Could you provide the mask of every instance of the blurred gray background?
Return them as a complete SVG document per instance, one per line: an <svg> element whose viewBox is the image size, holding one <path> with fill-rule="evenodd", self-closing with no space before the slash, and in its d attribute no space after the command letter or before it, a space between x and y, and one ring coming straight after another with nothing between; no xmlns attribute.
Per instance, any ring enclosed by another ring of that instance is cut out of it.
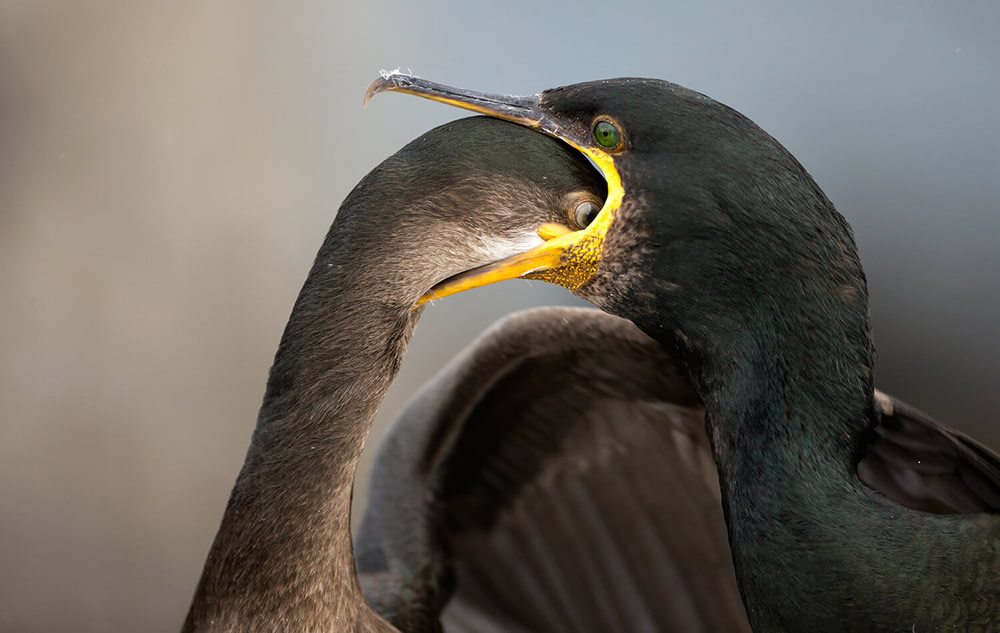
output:
<svg viewBox="0 0 1000 633"><path fill-rule="evenodd" d="M523 94L583 80L629 75L668 78L723 100L757 121L796 154L855 227L872 290L881 387L1000 448L995 412L1000 346L1000 155L1000 6L995 2L837 2L822 10L799 3L575 3L543 7L536 3L396 2L169 2L0 0L0 632L177 631L249 440L270 362L292 302L341 200L366 171L423 131L463 113L409 96L383 94L362 110L362 92L380 69L401 66L425 77L464 87ZM539 283L508 282L436 303L427 311L368 445L375 446L392 416L421 382L497 317L516 308L576 301L559 288Z"/></svg>

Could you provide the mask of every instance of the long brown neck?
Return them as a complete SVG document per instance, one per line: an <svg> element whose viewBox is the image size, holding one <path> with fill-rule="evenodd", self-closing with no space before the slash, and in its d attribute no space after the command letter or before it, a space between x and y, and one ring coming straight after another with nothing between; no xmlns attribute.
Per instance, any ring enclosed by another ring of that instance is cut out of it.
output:
<svg viewBox="0 0 1000 633"><path fill-rule="evenodd" d="M183 630L187 632L211 630L385 631L394 630L375 616L363 598L355 573L350 528L350 511L354 473L376 410L396 373L418 313L386 300L401 294L389 281L381 288L377 280L393 280L393 276L363 265L367 285L356 285L360 266L349 244L339 248L332 232L298 299L277 352L253 438L212 547Z"/></svg>

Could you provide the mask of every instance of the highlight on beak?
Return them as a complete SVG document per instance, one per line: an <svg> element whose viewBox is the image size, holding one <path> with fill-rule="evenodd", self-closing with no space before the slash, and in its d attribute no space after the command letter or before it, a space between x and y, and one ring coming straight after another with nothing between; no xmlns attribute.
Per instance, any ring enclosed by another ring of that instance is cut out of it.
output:
<svg viewBox="0 0 1000 633"><path fill-rule="evenodd" d="M542 117L539 108L539 95L525 96L507 96L454 88L415 77L406 73L384 73L370 84L365 93L364 102L365 107L372 97L381 92L393 91L406 93L470 110L478 113L509 120L531 127L538 128L542 123Z"/></svg>
<svg viewBox="0 0 1000 633"><path fill-rule="evenodd" d="M371 83L365 93L365 105L375 94L388 91L403 92L497 118L505 119L540 131L565 142L585 154L603 174L609 185L608 197L602 213L620 204L622 195L621 180L612 156L593 143L590 137L578 137L571 131L572 123L542 108L542 95L520 96L507 96L456 88L397 72L383 72L380 77Z"/></svg>

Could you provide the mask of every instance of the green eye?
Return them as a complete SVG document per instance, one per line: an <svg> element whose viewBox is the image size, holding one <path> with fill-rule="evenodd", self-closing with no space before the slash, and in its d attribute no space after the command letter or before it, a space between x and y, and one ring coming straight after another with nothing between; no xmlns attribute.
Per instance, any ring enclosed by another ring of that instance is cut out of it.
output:
<svg viewBox="0 0 1000 633"><path fill-rule="evenodd" d="M608 149L613 149L617 147L621 140L621 134L617 127L612 123L605 120L601 120L596 123L594 127L594 136L597 143L601 146Z"/></svg>

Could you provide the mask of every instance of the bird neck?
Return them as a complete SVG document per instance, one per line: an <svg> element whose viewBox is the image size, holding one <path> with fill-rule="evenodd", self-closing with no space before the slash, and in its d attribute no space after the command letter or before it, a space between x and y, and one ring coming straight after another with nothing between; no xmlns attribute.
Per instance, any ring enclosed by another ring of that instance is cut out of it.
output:
<svg viewBox="0 0 1000 633"><path fill-rule="evenodd" d="M871 339L866 279L849 226L800 167L800 173L732 176L709 184L721 191L706 201L682 198L666 178L646 198L679 198L699 213L642 213L641 197L623 203L620 211L624 219L611 239L638 247L617 249L620 260L607 266L609 276L621 267L639 272L610 279L618 293L603 293L602 306L629 319L683 357L705 405L718 465L723 475L732 474L741 485L758 486L765 469L801 470L800 457L814 467L840 467L856 459L874 423L873 392L874 351ZM770 191L776 187L778 194L760 195L746 203L747 191Z"/></svg>
<svg viewBox="0 0 1000 633"><path fill-rule="evenodd" d="M758 622L776 604L772 595L796 595L806 604L818 604L825 598L815 593L811 578L796 577L788 570L828 570L836 565L844 537L829 526L868 524L866 499L856 475L856 466L873 436L877 416L874 409L872 372L873 354L863 296L855 304L817 300L831 294L818 285L804 291L801 284L797 303L785 299L773 303L786 309L744 315L729 324L711 316L706 320L709 336L694 334L688 342L695 351L687 355L692 376L706 406L706 423L720 476L724 508L737 576L753 622Z"/></svg>
<svg viewBox="0 0 1000 633"><path fill-rule="evenodd" d="M808 324L812 320L803 313L770 320L769 325L747 326L731 338L717 337L708 345L715 350L691 363L692 376L706 404L707 420L720 473L734 482L751 487L768 484L766 477L796 474L789 486L811 474L818 478L822 469L836 469L840 477L853 471L871 437L876 418L873 400L873 354L867 330L840 336L843 322L823 324L820 331ZM790 319L803 327L788 327ZM866 314L858 320L867 323Z"/></svg>
<svg viewBox="0 0 1000 633"><path fill-rule="evenodd" d="M350 529L350 510L355 470L376 410L395 375L419 312L392 303L391 298L407 294L395 286L401 276L358 259L358 251L332 231L297 300L274 360L253 438L204 569L184 631L217 627L221 630L272 630L278 622L284 630L354 630L358 622L378 621L361 594L355 570ZM362 269L364 285L355 285Z"/></svg>

